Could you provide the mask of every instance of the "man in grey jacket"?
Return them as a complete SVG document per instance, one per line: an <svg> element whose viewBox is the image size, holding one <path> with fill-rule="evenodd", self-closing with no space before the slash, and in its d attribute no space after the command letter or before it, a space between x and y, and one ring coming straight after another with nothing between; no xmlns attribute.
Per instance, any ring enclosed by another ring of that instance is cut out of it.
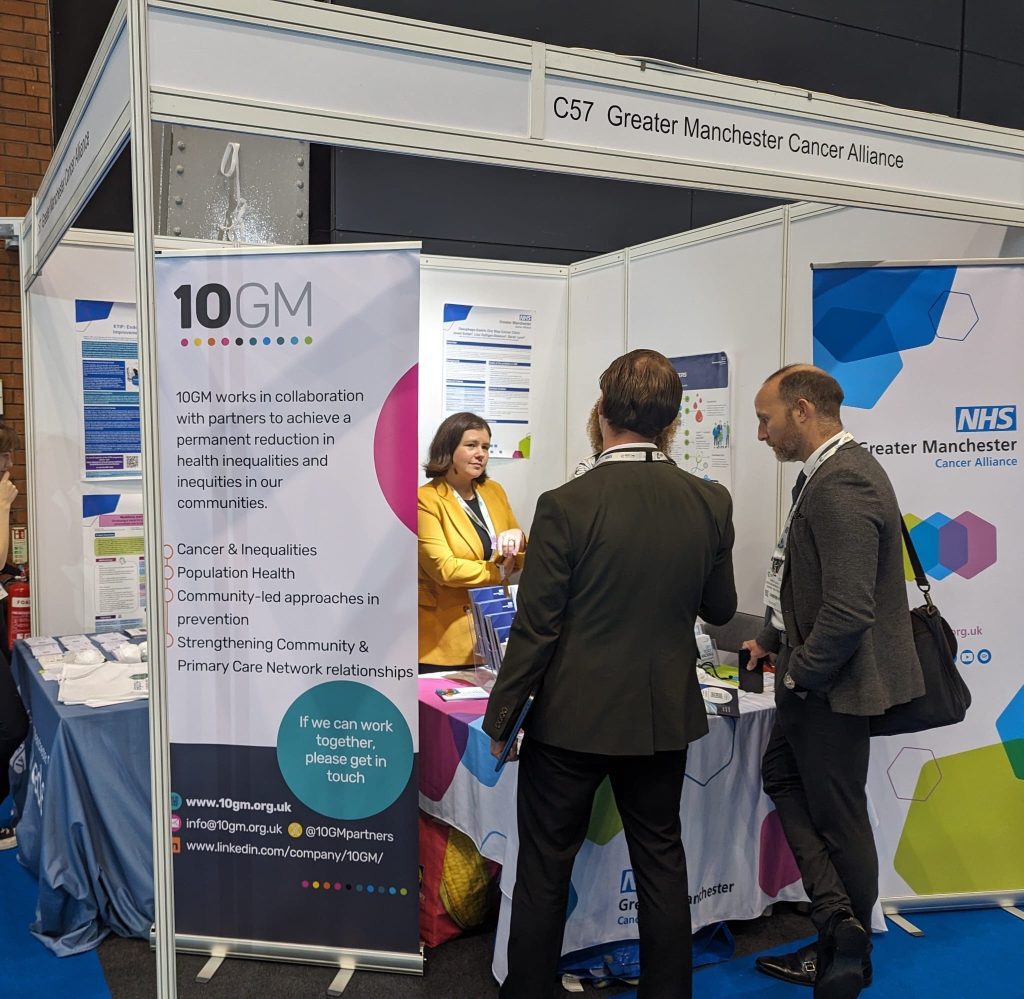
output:
<svg viewBox="0 0 1024 999"><path fill-rule="evenodd" d="M843 429L840 414L843 390L828 373L809 365L790 365L769 376L755 398L759 440L767 442L779 460L803 463L794 492L793 505L772 558L765 585L766 625L756 639L746 642L753 663L766 656L776 658L776 720L763 761L764 790L773 800L811 903L811 916L819 932L817 943L792 954L758 959L758 969L785 981L814 986L814 999L853 999L871 979L869 930L871 911L878 896L878 863L866 799L870 718L924 693L923 677L913 641L905 583L899 505L882 465Z"/></svg>

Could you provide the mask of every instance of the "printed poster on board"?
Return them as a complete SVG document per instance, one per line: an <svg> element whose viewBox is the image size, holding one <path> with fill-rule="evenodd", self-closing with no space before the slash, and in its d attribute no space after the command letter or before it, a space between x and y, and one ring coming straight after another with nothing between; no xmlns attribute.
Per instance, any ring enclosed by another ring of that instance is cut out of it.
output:
<svg viewBox="0 0 1024 999"><path fill-rule="evenodd" d="M136 311L134 304L84 300L75 300L75 326L80 342L82 394L83 479L141 478L141 431L139 401L140 375Z"/></svg>
<svg viewBox="0 0 1024 999"><path fill-rule="evenodd" d="M444 350L444 380L443 405L445 417L465 410L487 419L492 431L490 456L502 458L530 458L530 403L534 310L450 304L445 304L443 312Z"/></svg>
<svg viewBox="0 0 1024 999"><path fill-rule="evenodd" d="M678 427L669 454L680 467L702 478L717 482L732 490L732 433L729 359L724 351L669 358L682 382L683 394Z"/></svg>

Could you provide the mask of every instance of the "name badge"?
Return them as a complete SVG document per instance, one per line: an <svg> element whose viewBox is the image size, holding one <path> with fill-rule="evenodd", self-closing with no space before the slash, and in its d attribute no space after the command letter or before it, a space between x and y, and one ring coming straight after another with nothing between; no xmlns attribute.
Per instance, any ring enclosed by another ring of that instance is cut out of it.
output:
<svg viewBox="0 0 1024 999"><path fill-rule="evenodd" d="M781 587L785 561L785 550L777 546L773 554L765 580L764 591L765 604L780 616L782 612L781 601Z"/></svg>

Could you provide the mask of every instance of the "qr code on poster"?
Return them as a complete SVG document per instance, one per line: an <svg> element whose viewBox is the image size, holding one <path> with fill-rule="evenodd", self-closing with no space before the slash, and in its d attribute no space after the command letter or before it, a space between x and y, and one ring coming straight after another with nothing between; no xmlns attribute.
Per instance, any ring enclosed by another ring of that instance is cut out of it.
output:
<svg viewBox="0 0 1024 999"><path fill-rule="evenodd" d="M140 466L140 455L125 455L125 469L138 469Z"/></svg>

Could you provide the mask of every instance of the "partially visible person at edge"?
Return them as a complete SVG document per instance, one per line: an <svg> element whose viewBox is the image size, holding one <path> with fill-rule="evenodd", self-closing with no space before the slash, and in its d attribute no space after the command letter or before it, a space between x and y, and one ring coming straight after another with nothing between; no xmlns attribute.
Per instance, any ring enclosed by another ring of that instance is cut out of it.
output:
<svg viewBox="0 0 1024 999"><path fill-rule="evenodd" d="M13 679L5 648L7 629L7 604L0 602L0 632L5 638L0 644L0 804L8 797L10 791L9 778L9 763L28 733L28 719ZM10 477L14 454L20 444L17 434L10 428L0 423L0 532L0 567L6 564L9 552L10 528L10 511L18 492ZM12 827L0 826L0 851L17 846L16 832Z"/></svg>
<svg viewBox="0 0 1024 999"><path fill-rule="evenodd" d="M595 402L588 417L586 431L592 454L578 463L573 473L573 477L578 477L593 468L596 464L603 449L603 444L597 402ZM675 438L679 423L678 414L674 421L653 439L654 446L663 453L668 455Z"/></svg>
<svg viewBox="0 0 1024 999"><path fill-rule="evenodd" d="M438 428L431 443L424 470L430 481L418 489L418 584L419 661L422 670L473 664L473 635L466 612L469 588L503 584L522 564L527 539L518 524L503 488L486 474L492 433L486 420L465 411L447 417Z"/></svg>
<svg viewBox="0 0 1024 999"><path fill-rule="evenodd" d="M843 392L835 378L811 365L789 365L769 376L755 397L759 439L771 447L779 461L803 463L793 494L793 506L771 561L765 585L766 624L756 639L744 642L754 664L765 657L776 660L776 720L763 758L763 788L773 802L798 865L819 938L796 952L757 959L758 970L781 980L814 988L815 999L853 999L872 981L869 934L872 910L878 896L878 862L865 791L869 759L870 718L925 692L909 619L899 505L887 475L875 457L844 431L840 414Z"/></svg>
<svg viewBox="0 0 1024 999"><path fill-rule="evenodd" d="M637 889L641 970L638 999L688 999L692 989L691 929L686 860L681 835L680 801L688 745L708 732L708 722L696 675L695 618L722 625L735 614L732 502L726 489L677 468L654 443L678 415L682 388L677 374L663 354L637 349L613 361L601 378L598 408L603 447L595 468L540 497L505 658L489 699L483 726L498 757L515 736L515 721L531 693L536 696L524 727L517 788L518 855L508 943L508 974L500 990L501 999L548 999L556 982L573 861L584 840L597 787L608 776L623 825Z"/></svg>

